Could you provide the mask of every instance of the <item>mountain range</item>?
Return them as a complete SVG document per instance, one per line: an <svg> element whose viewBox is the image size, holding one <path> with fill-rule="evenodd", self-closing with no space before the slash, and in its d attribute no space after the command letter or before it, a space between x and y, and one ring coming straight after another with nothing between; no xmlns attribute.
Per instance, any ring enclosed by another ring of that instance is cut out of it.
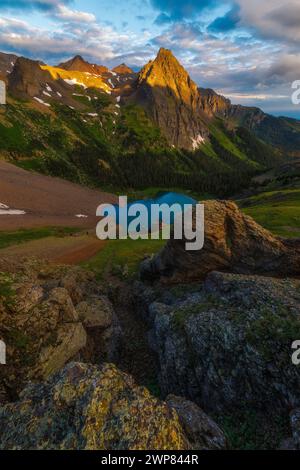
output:
<svg viewBox="0 0 300 470"><path fill-rule="evenodd" d="M104 66L90 63L78 56L57 66L52 66L22 57L0 53L0 78L6 82L8 91L8 102L6 108L0 111L0 153L6 158L15 160L19 165L82 182L97 184L118 184L124 187L144 185L171 185L199 187L203 190L217 192L237 189L248 181L254 175L275 166L283 161L300 155L300 121L282 117L276 118L257 108L234 105L226 98L209 89L199 88L183 67L169 50L161 48L156 58L148 63L137 73L123 63L111 70Z"/></svg>

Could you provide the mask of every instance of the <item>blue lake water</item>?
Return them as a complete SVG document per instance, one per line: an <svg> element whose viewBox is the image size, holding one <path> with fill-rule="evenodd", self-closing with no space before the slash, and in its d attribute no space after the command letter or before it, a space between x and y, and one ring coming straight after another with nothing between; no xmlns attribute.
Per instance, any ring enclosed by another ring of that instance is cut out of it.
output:
<svg viewBox="0 0 300 470"><path fill-rule="evenodd" d="M173 224L177 213L186 211L184 205L196 205L197 201L191 197L180 193L172 192L166 192L164 193L159 193L155 198L132 201L128 202L127 208L129 213L131 207L136 204L139 204L141 209L141 213L138 213L133 216L127 216L127 226L138 216L143 213L143 208L147 209L147 215L141 215L141 227L142 231L146 224L149 228L154 224L161 223L168 224L169 222ZM158 218L152 220L151 215L151 208L154 204L159 205L165 204L170 207L175 204L179 206L171 215L171 220L164 220L164 217L160 214ZM124 216L124 209L122 213L122 209L118 204L114 205L115 212L115 216L117 225L124 225L124 219L121 218Z"/></svg>

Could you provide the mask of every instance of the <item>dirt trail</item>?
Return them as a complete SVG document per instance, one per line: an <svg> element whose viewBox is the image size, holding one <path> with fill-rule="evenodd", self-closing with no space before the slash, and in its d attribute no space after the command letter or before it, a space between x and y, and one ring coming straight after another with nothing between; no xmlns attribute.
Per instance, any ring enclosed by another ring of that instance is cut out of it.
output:
<svg viewBox="0 0 300 470"><path fill-rule="evenodd" d="M54 237L49 237L24 243L23 244L11 246L0 250L0 258L9 261L19 260L22 258L33 257L46 260L56 264L67 264L71 265L80 263L89 259L98 253L103 247L105 242L96 239L94 235L88 234L83 234L85 235L67 236L62 238Z"/></svg>
<svg viewBox="0 0 300 470"><path fill-rule="evenodd" d="M6 162L0 160L0 204L4 204L14 210L16 209L25 211L26 215L0 215L0 230L12 231L22 228L28 228L52 226L95 228L98 220L95 215L97 207L103 203L116 203L118 199L114 195L75 184L65 180L35 173L24 170ZM79 215L83 215L88 217L75 217Z"/></svg>

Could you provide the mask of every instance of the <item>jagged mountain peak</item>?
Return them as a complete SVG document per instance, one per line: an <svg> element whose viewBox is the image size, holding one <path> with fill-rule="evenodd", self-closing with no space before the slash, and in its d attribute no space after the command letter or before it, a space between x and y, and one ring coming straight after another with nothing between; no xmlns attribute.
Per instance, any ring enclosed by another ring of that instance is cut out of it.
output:
<svg viewBox="0 0 300 470"><path fill-rule="evenodd" d="M121 75L124 74L133 74L134 72L133 70L124 63L122 63L112 69L112 71L116 73Z"/></svg>
<svg viewBox="0 0 300 470"><path fill-rule="evenodd" d="M178 60L170 49L168 49L161 47L158 52L156 59L157 61L164 60L168 60L173 61L179 64Z"/></svg>
<svg viewBox="0 0 300 470"><path fill-rule="evenodd" d="M149 115L160 128L170 144L184 148L195 148L207 138L207 133L200 118L201 107L200 96L197 85L190 77L188 73L176 58L170 50L161 48L156 58L148 63L140 72L137 83L136 101L145 108Z"/></svg>
<svg viewBox="0 0 300 470"><path fill-rule="evenodd" d="M197 85L193 82L188 73L176 58L170 50L161 48L158 53L156 58L148 63L141 71L139 75L139 84L146 83L151 87L166 88L180 100L189 105L192 105L195 101L198 94Z"/></svg>
<svg viewBox="0 0 300 470"><path fill-rule="evenodd" d="M92 64L87 61L80 55L75 55L74 57L67 61L59 64L58 67L65 70L72 71L77 71L84 72L93 73L101 75L102 73L106 73L108 72L108 68L104 66L95 64Z"/></svg>

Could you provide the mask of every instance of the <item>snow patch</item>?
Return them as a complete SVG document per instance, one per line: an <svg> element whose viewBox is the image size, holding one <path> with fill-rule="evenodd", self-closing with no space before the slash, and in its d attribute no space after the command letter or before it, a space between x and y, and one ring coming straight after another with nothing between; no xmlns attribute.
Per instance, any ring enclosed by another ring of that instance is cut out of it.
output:
<svg viewBox="0 0 300 470"><path fill-rule="evenodd" d="M48 92L52 92L52 91L51 87L47 84L46 85L46 89Z"/></svg>
<svg viewBox="0 0 300 470"><path fill-rule="evenodd" d="M48 92L44 91L43 90L43 94L46 96L47 96L51 98L51 96Z"/></svg>
<svg viewBox="0 0 300 470"><path fill-rule="evenodd" d="M81 97L85 97L90 101L91 101L91 97L87 95L75 93L73 93L73 96Z"/></svg>
<svg viewBox="0 0 300 470"><path fill-rule="evenodd" d="M41 99L37 97L34 97L34 101L35 100L41 104L45 106L50 107L50 104L48 103L46 103Z"/></svg>
<svg viewBox="0 0 300 470"><path fill-rule="evenodd" d="M99 115L96 113L88 113L87 115L91 117L96 117Z"/></svg>
<svg viewBox="0 0 300 470"><path fill-rule="evenodd" d="M205 143L205 141L204 137L200 134L195 138L191 138L192 142L192 146L193 150L196 150L201 144Z"/></svg>
<svg viewBox="0 0 300 470"><path fill-rule="evenodd" d="M2 203L0 203L0 216L3 215L25 215L26 213L25 211L21 210L10 209L9 206L6 205Z"/></svg>
<svg viewBox="0 0 300 470"><path fill-rule="evenodd" d="M68 84L72 86L77 85L81 86L86 89L87 87L86 85L82 83L77 81L77 79L73 78L75 79L64 79L64 81Z"/></svg>
<svg viewBox="0 0 300 470"><path fill-rule="evenodd" d="M115 88L114 84L112 83L111 79L108 79L108 83L110 84L111 88Z"/></svg>
<svg viewBox="0 0 300 470"><path fill-rule="evenodd" d="M88 216L83 214L78 214L76 215L75 216L75 217L80 218L88 218Z"/></svg>
<svg viewBox="0 0 300 470"><path fill-rule="evenodd" d="M121 99L121 96L120 96L116 97L117 104L118 103L119 103Z"/></svg>
<svg viewBox="0 0 300 470"><path fill-rule="evenodd" d="M62 94L60 92L56 92L59 97L62 98Z"/></svg>

